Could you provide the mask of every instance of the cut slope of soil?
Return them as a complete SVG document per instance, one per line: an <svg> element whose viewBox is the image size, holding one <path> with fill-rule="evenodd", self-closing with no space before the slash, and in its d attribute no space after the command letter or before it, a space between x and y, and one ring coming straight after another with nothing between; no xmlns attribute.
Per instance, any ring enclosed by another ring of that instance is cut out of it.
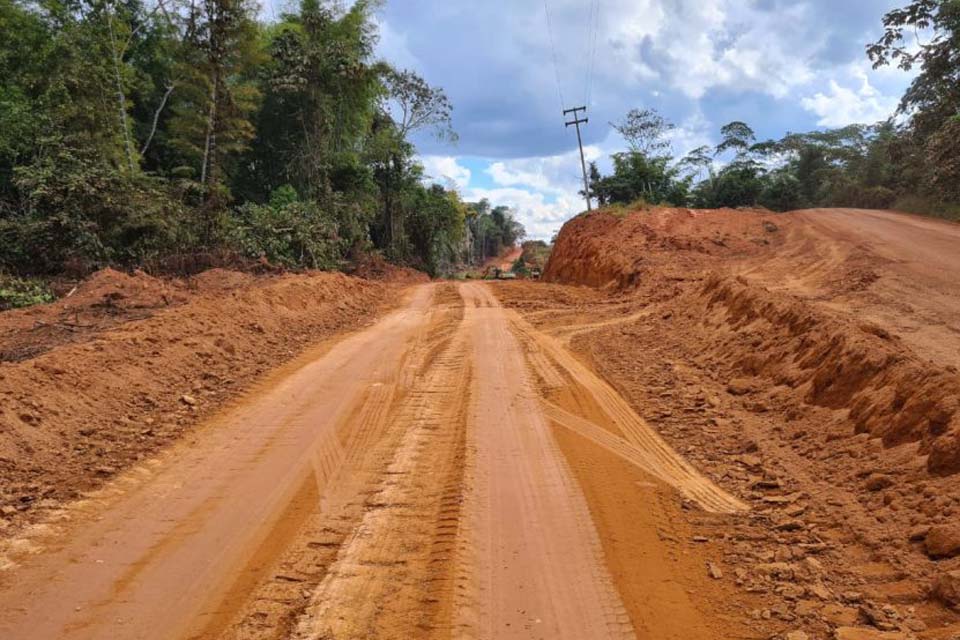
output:
<svg viewBox="0 0 960 640"><path fill-rule="evenodd" d="M548 280L593 288L501 284L497 294L538 326L564 338L612 384L678 449L726 488L750 500L767 521L732 536L725 557L739 569L738 582L748 589L772 589L786 600L773 610L773 617L819 634L865 624L929 638L948 638L958 630L957 618L935 602L930 588L960 566L960 558L940 542L960 510L960 253L960 226L889 212L822 210L777 215L763 212L661 209L620 216L602 212L577 218L563 228L545 274ZM798 564L821 575L804 585ZM796 562L814 554L817 563Z"/></svg>
<svg viewBox="0 0 960 640"><path fill-rule="evenodd" d="M129 276L109 271L98 273L65 301L0 317L6 328L21 326L21 331L32 332L28 323L43 317L48 325L79 315L83 331L62 341L42 344L42 355L0 364L0 506L3 510L2 526L21 523L35 507L53 507L61 500L72 499L173 440L261 374L290 359L304 348L338 332L359 327L400 292L387 284L327 273L259 278L230 272L205 273L186 283L166 283L141 274Z"/></svg>
<svg viewBox="0 0 960 640"><path fill-rule="evenodd" d="M779 227L774 221L777 215L764 210L750 211L725 210L705 211L685 209L654 209L626 214L601 211L579 216L563 226L542 278L550 282L619 289L625 289L639 285L646 273L683 278L692 270L699 270L709 261L719 258L742 258L763 254L765 249L782 241Z"/></svg>
<svg viewBox="0 0 960 640"><path fill-rule="evenodd" d="M708 532L697 531L723 576L744 591L731 605L755 616L757 637L774 638L801 629L812 638L831 638L838 627L871 626L870 615L882 629L912 632L929 627L919 638L951 638L960 628L957 617L926 596L939 577L960 567L960 557L929 558L923 540L929 529L948 526L960 511L960 476L931 476L918 442L885 448L881 440L856 431L848 409L807 402L816 370L807 363L803 368L786 347L795 341L817 348L816 332L794 337L757 315L751 322L729 308L737 305L713 299L717 287L745 287L744 283L720 278L691 283L671 298L638 290L605 295L591 288L523 283L498 283L497 296L545 331L564 340L629 401L635 410L702 473L752 506L749 516L726 521L704 520ZM764 362L756 375L744 373L745 363L755 356ZM775 379L784 370L797 382L796 388ZM786 350L783 362L774 355L778 344Z"/></svg>
<svg viewBox="0 0 960 640"><path fill-rule="evenodd" d="M911 233L922 235L915 243L922 244L931 233L927 220L917 228L912 217L872 212L824 212L833 224L862 225L874 244L858 244L834 230L830 236L820 229L820 219L807 212L779 216L758 211L659 209L619 216L604 212L578 217L563 227L544 276L549 281L641 292L650 300L682 299L676 310L690 312L702 320L706 351L732 364L740 376L761 376L764 384L783 385L795 391L804 403L848 411L853 431L881 438L886 447L919 442L931 473L942 475L960 472L960 374L947 356L936 363L922 359L932 353L903 332L903 325L885 320L897 316L896 305L913 304L898 315L913 315L913 309L927 306L928 287L948 296L953 292L941 271L953 268L960 280L960 259L951 254L952 243L931 240L929 260L937 269L913 267L914 282L923 274L914 297L894 300L890 281L901 287L906 276L898 263L917 259L917 249L909 243ZM887 315L873 314L869 323L851 315L865 306L869 294L871 308L885 306ZM960 353L960 323L946 348L940 339L939 349ZM949 308L929 323L950 326ZM960 234L960 226L943 223L943 235ZM780 284L781 293L767 290L771 281ZM869 235L876 224L881 230Z"/></svg>

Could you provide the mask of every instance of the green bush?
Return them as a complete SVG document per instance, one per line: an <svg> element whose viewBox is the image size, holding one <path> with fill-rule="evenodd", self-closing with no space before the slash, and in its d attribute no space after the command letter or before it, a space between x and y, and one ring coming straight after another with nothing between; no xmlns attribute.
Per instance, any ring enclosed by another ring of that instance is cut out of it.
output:
<svg viewBox="0 0 960 640"><path fill-rule="evenodd" d="M799 180L786 172L781 172L772 177L766 185L760 195L759 202L762 206L774 211L789 211L798 209L802 207L802 200Z"/></svg>
<svg viewBox="0 0 960 640"><path fill-rule="evenodd" d="M893 190L882 186L867 186L852 182L845 182L838 185L834 185L827 200L832 206L871 209L888 209L895 203L897 196Z"/></svg>
<svg viewBox="0 0 960 640"><path fill-rule="evenodd" d="M16 168L16 184L26 205L17 214L0 220L0 266L19 272L50 273L62 271L65 264L79 262L94 267L112 263L137 263L156 255L182 248L187 228L183 209L159 180L143 175L125 175L96 157L61 146L56 152L38 159L33 164Z"/></svg>
<svg viewBox="0 0 960 640"><path fill-rule="evenodd" d="M5 276L0 276L0 311L31 306L31 305L48 303L55 300L55 296L42 281Z"/></svg>
<svg viewBox="0 0 960 640"><path fill-rule="evenodd" d="M960 222L960 204L954 204L937 202L929 198L918 195L905 195L897 199L890 208L900 211L917 214L938 217L957 222Z"/></svg>
<svg viewBox="0 0 960 640"><path fill-rule="evenodd" d="M234 249L252 258L265 258L271 262L289 267L303 266L318 269L333 269L338 267L345 248L338 235L336 221L322 212L316 203L297 201L296 191L289 187L281 187L273 192L270 205L246 204L238 208L228 222L227 239Z"/></svg>

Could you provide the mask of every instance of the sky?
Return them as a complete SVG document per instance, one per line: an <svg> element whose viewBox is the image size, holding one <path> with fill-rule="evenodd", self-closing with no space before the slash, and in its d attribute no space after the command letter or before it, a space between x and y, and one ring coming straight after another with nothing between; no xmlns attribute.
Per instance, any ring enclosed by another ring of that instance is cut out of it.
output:
<svg viewBox="0 0 960 640"><path fill-rule="evenodd" d="M387 0L376 14L380 28L379 55L396 66L411 69L446 91L454 106L454 127L460 138L454 146L422 135L416 142L427 174L440 184L455 185L468 202L483 198L512 207L532 238L549 239L567 219L585 209L575 131L564 127L562 108L587 105L590 122L583 129L586 158L609 167L609 155L625 147L609 125L634 107L654 108L677 125L672 141L677 156L703 144L717 144L721 125L740 119L754 127L759 139L779 138L787 133L883 120L893 113L910 78L896 69L873 70L863 48L882 31L881 16L904 0Z"/></svg>

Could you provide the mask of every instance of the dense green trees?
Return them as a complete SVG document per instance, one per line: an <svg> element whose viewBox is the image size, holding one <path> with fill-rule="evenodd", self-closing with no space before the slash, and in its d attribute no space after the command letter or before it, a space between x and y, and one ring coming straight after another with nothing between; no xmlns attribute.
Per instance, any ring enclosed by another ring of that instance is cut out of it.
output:
<svg viewBox="0 0 960 640"><path fill-rule="evenodd" d="M468 240L469 261L474 264L482 264L489 258L501 255L504 249L514 245L525 236L525 229L514 217L509 208L502 206L493 207L485 198L478 203L472 203L467 206Z"/></svg>
<svg viewBox="0 0 960 640"><path fill-rule="evenodd" d="M866 51L876 66L898 63L904 69L919 67L920 71L903 98L898 119L872 125L852 125L839 129L787 135L782 140L757 142L753 130L744 122L731 122L720 129L721 143L714 149L702 147L677 160L670 156L668 138L673 126L653 110L633 110L615 126L630 150L613 156L613 175L603 177L593 164L590 175L591 193L601 204L628 203L641 199L650 203L671 203L679 206L724 207L764 205L777 211L816 206L843 206L873 208L895 207L960 219L960 0L914 0L906 8L889 12L883 19L885 34ZM913 40L917 31L924 31L923 41Z"/></svg>
<svg viewBox="0 0 960 640"><path fill-rule="evenodd" d="M331 0L304 0L299 10L268 24L258 21L256 4L249 0L0 0L0 205L0 269L39 273L91 268L106 263L135 264L154 257L224 250L291 266L333 268L361 251L381 250L391 259L440 272L468 256L468 209L453 191L425 184L409 136L423 130L452 141L451 106L443 91L411 72L396 69L373 56L378 31L372 18L373 0L358 0L345 9Z"/></svg>

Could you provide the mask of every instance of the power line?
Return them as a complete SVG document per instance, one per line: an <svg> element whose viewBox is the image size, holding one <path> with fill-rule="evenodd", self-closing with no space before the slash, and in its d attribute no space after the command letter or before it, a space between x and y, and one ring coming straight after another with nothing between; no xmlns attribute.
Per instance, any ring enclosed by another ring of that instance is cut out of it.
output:
<svg viewBox="0 0 960 640"><path fill-rule="evenodd" d="M551 49L559 100L561 106L561 110L565 110L565 103L560 79L559 66L553 32L553 28L551 16L549 8L548 1L544 0L544 11L545 11L547 27Z"/></svg>
<svg viewBox="0 0 960 640"><path fill-rule="evenodd" d="M584 23L586 26L586 36L583 40L583 45L582 60L585 61L584 68L583 91L583 99L585 105L588 91L589 75L589 58L591 47L591 37L593 18L594 0L588 0L588 10L587 19Z"/></svg>
<svg viewBox="0 0 960 640"><path fill-rule="evenodd" d="M600 22L600 0L593 0L591 8L592 27L592 31L590 39L590 49L587 76L587 87L585 104L589 107L591 103L592 95L592 89L594 77L599 36Z"/></svg>

